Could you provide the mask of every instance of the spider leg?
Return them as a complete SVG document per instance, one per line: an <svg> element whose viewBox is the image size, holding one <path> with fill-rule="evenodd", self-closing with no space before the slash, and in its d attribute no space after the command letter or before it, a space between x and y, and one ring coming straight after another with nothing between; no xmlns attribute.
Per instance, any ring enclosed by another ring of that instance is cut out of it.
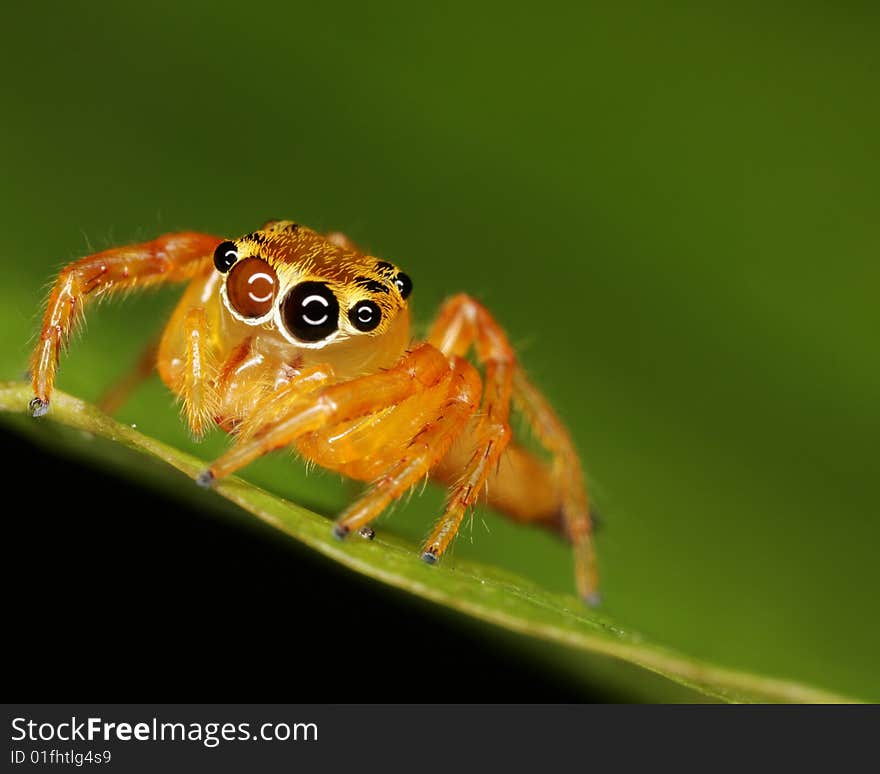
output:
<svg viewBox="0 0 880 774"><path fill-rule="evenodd" d="M447 510L425 547L425 555L439 556L448 545L458 528L466 510L480 495L487 480L494 471L511 435L508 423L511 396L553 458L553 474L560 491L563 524L574 550L576 584L579 595L590 604L598 603L598 581L588 502L579 460L566 430L545 398L526 378L501 327L481 304L465 294L450 298L441 311L427 339L445 354L464 356L473 344L480 361L486 364L486 370L482 418L473 433L478 442L463 475L452 491Z"/></svg>
<svg viewBox="0 0 880 774"><path fill-rule="evenodd" d="M439 411L409 442L397 460L375 481L365 493L342 513L334 526L334 534L341 539L353 531L364 528L392 502L400 497L415 484L426 476L432 467L441 459L455 439L462 431L478 405L481 389L479 373L463 359L455 358L446 400L441 406Z"/></svg>
<svg viewBox="0 0 880 774"><path fill-rule="evenodd" d="M515 438L506 446L497 466L488 477L480 499L509 519L522 523L531 523L557 531L567 537L562 521L561 495L556 477L550 464L539 458L528 449L518 443ZM461 472L467 467L476 444L475 435L478 426L473 420L471 426L456 442L453 448L431 473L432 479L451 487L460 480Z"/></svg>
<svg viewBox="0 0 880 774"><path fill-rule="evenodd" d="M198 483L206 485L235 471L273 450L287 446L305 434L333 424L369 414L398 403L410 396L433 386L449 373L449 364L446 358L432 346L424 344L404 356L395 366L386 371L356 378L349 381L330 385L313 393L296 397L290 403L283 417L252 432L250 436L239 440L223 455L198 476Z"/></svg>
<svg viewBox="0 0 880 774"><path fill-rule="evenodd" d="M449 545L456 534L467 510L481 495L488 478L496 468L502 453L510 441L512 434L509 424L509 417L515 356L501 327L479 303L464 294L453 298L444 306L429 336L429 340L445 354L463 356L474 344L479 361L486 364L481 416L473 434L477 444L461 477L453 487L444 513L423 548L423 560L435 563Z"/></svg>
<svg viewBox="0 0 880 774"><path fill-rule="evenodd" d="M452 489L445 511L423 548L422 558L429 563L435 563L444 552L457 533L466 512L483 493L484 485L497 464L511 437L511 430L506 423L482 423L478 435L479 441L462 476Z"/></svg>
<svg viewBox="0 0 880 774"><path fill-rule="evenodd" d="M553 470L561 492L561 512L564 528L574 548L576 583L578 592L587 603L594 605L599 603L597 564L592 536L592 522L586 488L579 459L568 432L546 399L529 380L520 367L514 369L513 388L514 401L526 418L539 440L552 456Z"/></svg>
<svg viewBox="0 0 880 774"><path fill-rule="evenodd" d="M212 348L205 311L203 307L194 307L188 310L184 319L184 329L186 340L184 366L180 378L181 382L178 391L183 403L183 412L194 436L200 439L212 424L217 412L218 402L218 395L216 387L217 367L215 354Z"/></svg>
<svg viewBox="0 0 880 774"><path fill-rule="evenodd" d="M61 349L66 347L74 326L88 301L97 297L128 289L168 282L178 282L192 278L210 265L212 252L221 239L198 233L184 232L164 236L152 241L132 246L111 249L84 258L68 265L60 273L50 294L38 342L33 353L31 362L34 397L29 406L34 417L47 413Z"/></svg>
<svg viewBox="0 0 880 774"><path fill-rule="evenodd" d="M375 480L402 456L412 438L441 412L441 405L447 400L452 371L444 379L429 389L422 391L395 405L354 420L326 427L319 431L302 436L295 444L302 455L355 480L370 482Z"/></svg>
<svg viewBox="0 0 880 774"><path fill-rule="evenodd" d="M290 414L295 408L296 403L334 380L333 366L320 364L304 368L287 382L281 385L244 418L238 430L238 441L245 441L267 431Z"/></svg>

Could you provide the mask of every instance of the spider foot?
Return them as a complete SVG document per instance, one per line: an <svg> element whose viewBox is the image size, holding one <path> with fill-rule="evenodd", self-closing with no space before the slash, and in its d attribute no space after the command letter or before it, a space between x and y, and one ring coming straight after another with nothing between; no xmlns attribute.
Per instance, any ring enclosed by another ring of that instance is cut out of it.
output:
<svg viewBox="0 0 880 774"><path fill-rule="evenodd" d="M439 556L431 550L425 550L421 555L421 560L430 565L436 565L439 560Z"/></svg>
<svg viewBox="0 0 880 774"><path fill-rule="evenodd" d="M34 397L28 404L29 411L32 417L36 418L41 417L48 413L49 409L49 400L44 401L38 397Z"/></svg>
<svg viewBox="0 0 880 774"><path fill-rule="evenodd" d="M602 602L602 597L599 591L593 591L584 596L583 600L589 607L596 608L600 606Z"/></svg>
<svg viewBox="0 0 880 774"><path fill-rule="evenodd" d="M344 540L350 532L349 528L338 523L333 525L332 533L335 538L339 540Z"/></svg>
<svg viewBox="0 0 880 774"><path fill-rule="evenodd" d="M206 469L199 473L195 480L197 485L203 488L211 488L215 482L215 477L213 473L210 469Z"/></svg>

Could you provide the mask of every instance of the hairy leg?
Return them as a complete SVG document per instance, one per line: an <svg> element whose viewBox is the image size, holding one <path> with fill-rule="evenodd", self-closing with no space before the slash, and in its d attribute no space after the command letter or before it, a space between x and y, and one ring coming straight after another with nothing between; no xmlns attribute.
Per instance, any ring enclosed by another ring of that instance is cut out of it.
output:
<svg viewBox="0 0 880 774"><path fill-rule="evenodd" d="M236 428L240 418L253 399L253 391L251 387L244 393L236 384L242 373L252 372L257 362L253 357L253 336L247 336L229 351L219 368L216 383L218 402L216 421L226 432L233 432ZM268 385L268 377L254 376L248 373L250 385L256 383L258 393L265 393Z"/></svg>
<svg viewBox="0 0 880 774"><path fill-rule="evenodd" d="M479 359L486 364L486 393L483 405L483 420L472 432L478 439L476 449L452 494L446 513L426 545L426 552L436 549L444 550L468 506L476 500L511 436L507 422L511 396L522 411L538 439L551 454L553 477L559 493L563 526L574 550L576 584L579 595L590 604L598 603L598 580L588 501L579 459L567 431L543 395L531 384L518 364L502 329L485 308L468 296L460 295L449 300L441 311L428 339L444 353L462 355L474 344Z"/></svg>
<svg viewBox="0 0 880 774"><path fill-rule="evenodd" d="M575 560L576 585L580 596L590 604L596 605L599 601L597 565L592 537L592 523L586 488L579 458L567 431L546 399L531 383L521 369L517 368L514 373L514 400L526 418L538 439L551 454L553 470L561 495L561 512L564 528L573 545Z"/></svg>
<svg viewBox="0 0 880 774"><path fill-rule="evenodd" d="M512 520L522 523L533 523L559 531L567 537L562 525L561 508L561 497L557 480L550 465L514 439L508 444L497 465L488 478L480 499ZM431 479L451 487L459 481L462 471L468 465L477 442L474 436L477 421L473 420L471 424L446 455L431 472Z"/></svg>
<svg viewBox="0 0 880 774"><path fill-rule="evenodd" d="M294 410L297 403L321 388L333 382L335 377L333 368L329 365L315 365L301 369L285 383L266 395L264 400L254 409L244 417L238 429L238 439L240 443L250 440L261 431L273 426L285 419Z"/></svg>
<svg viewBox="0 0 880 774"><path fill-rule="evenodd" d="M509 418L513 371L515 360L514 354L501 327L479 303L464 294L452 298L444 306L427 339L448 356L464 356L473 345L480 362L486 364L481 415L473 434L476 446L461 476L453 487L444 513L424 546L422 558L431 563L436 562L454 538L467 511L481 495L488 478L495 468L511 437Z"/></svg>
<svg viewBox="0 0 880 774"><path fill-rule="evenodd" d="M61 271L50 294L39 338L31 360L34 397L29 406L34 417L47 413L61 349L66 347L73 329L87 302L97 297L124 290L161 283L184 281L193 277L210 264L213 250L221 240L215 236L186 232L166 235L150 242L103 251L70 264Z"/></svg>
<svg viewBox="0 0 880 774"><path fill-rule="evenodd" d="M416 483L427 476L430 470L445 454L455 439L462 431L478 405L481 389L479 375L471 365L459 358L455 358L446 401L442 404L438 413L430 419L399 453L392 452L397 459L382 474L363 495L340 515L334 528L336 536L342 538L352 531L364 528L392 502L400 497Z"/></svg>
<svg viewBox="0 0 880 774"><path fill-rule="evenodd" d="M369 482L374 480L402 456L412 438L440 413L441 407L448 399L452 370L433 386L422 391L395 405L360 418L329 426L300 438L295 445L302 455L323 467L335 470L352 479Z"/></svg>
<svg viewBox="0 0 880 774"><path fill-rule="evenodd" d="M216 384L217 373L216 356L212 348L205 311L202 307L194 307L188 311L184 319L186 346L183 370L181 374L179 387L177 391L182 400L183 412L196 439L202 437L212 424L217 413L218 399Z"/></svg>
<svg viewBox="0 0 880 774"><path fill-rule="evenodd" d="M307 433L378 411L401 402L410 396L433 386L447 375L450 367L446 358L430 345L423 344L403 357L395 366L386 371L331 385L310 394L294 398L288 406L284 417L253 430L248 438L243 438L199 476L198 483L208 486L214 479L224 477L271 451L289 445Z"/></svg>

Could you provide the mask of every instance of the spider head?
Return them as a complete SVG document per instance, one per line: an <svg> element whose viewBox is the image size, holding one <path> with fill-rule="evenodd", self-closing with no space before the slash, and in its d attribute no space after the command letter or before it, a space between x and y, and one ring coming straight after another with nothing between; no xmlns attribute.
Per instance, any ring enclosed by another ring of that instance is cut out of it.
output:
<svg viewBox="0 0 880 774"><path fill-rule="evenodd" d="M364 254L349 246L342 246L310 229L288 221L271 221L260 230L235 240L222 242L215 250L214 261L216 270L224 275L220 291L223 304L233 317L247 325L274 329L291 344L305 349L321 349L335 343L354 340L374 340L399 327L397 320L408 319L406 303L413 286L409 277L392 264Z"/></svg>

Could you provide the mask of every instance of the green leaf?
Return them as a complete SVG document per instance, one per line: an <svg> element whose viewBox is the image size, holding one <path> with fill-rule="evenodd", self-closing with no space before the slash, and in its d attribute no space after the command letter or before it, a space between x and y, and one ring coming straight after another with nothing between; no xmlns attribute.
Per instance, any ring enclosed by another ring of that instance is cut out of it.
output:
<svg viewBox="0 0 880 774"><path fill-rule="evenodd" d="M418 560L415 546L387 535L370 542L353 540L342 543L332 538L328 519L233 476L216 484L216 492L253 516L314 549L330 559L364 575L472 617L518 633L628 662L716 699L732 701L811 702L830 703L849 702L854 700L805 684L720 667L656 645L598 612L586 609L575 596L553 593L507 571L456 558L431 568ZM84 401L56 391L49 420L152 456L193 478L204 466L204 462L121 424ZM29 386L21 383L0 383L0 411L22 413L32 395ZM41 432L46 419L19 421L25 432ZM77 444L86 446L89 436L80 434Z"/></svg>

